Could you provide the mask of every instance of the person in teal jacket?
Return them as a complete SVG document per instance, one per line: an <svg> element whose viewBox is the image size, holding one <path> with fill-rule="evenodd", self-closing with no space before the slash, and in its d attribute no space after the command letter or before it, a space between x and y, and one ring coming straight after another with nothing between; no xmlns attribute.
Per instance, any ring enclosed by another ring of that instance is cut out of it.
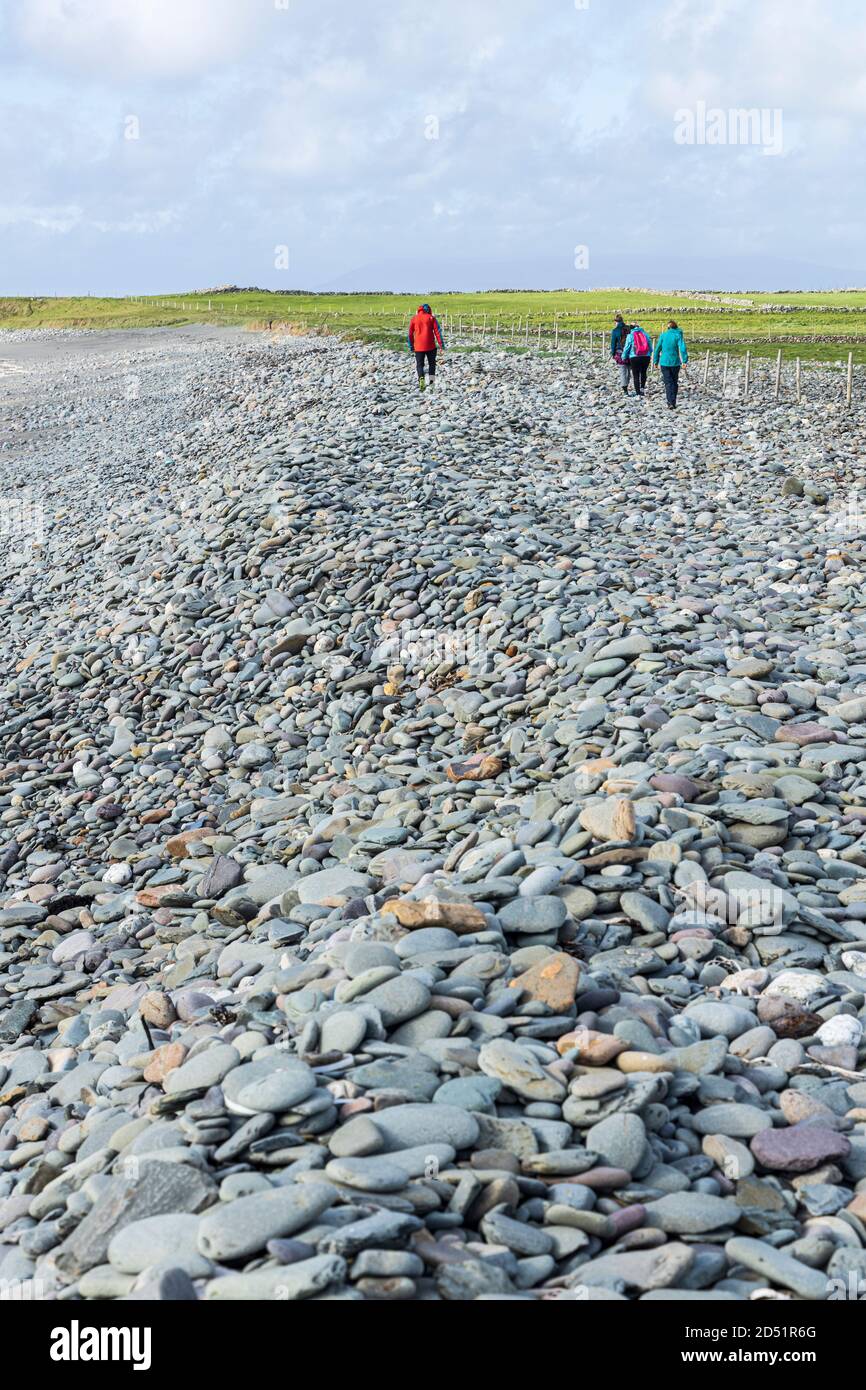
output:
<svg viewBox="0 0 866 1390"><path fill-rule="evenodd" d="M650 335L636 322L629 332L622 355L624 362L628 364L632 373L636 395L640 397L644 396L648 371L652 352L652 340Z"/></svg>
<svg viewBox="0 0 866 1390"><path fill-rule="evenodd" d="M670 320L666 329L659 337L655 347L653 360L656 366L660 365L665 388L668 409L676 409L677 402L680 367L688 362L688 354L684 335L675 320Z"/></svg>

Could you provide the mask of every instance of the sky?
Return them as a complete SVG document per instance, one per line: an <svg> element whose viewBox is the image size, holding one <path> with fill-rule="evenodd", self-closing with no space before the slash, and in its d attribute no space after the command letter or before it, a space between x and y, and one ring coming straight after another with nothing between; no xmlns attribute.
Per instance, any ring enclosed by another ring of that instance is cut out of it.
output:
<svg viewBox="0 0 866 1390"><path fill-rule="evenodd" d="M0 0L0 294L145 294L237 285L276 289L438 291L448 289L633 287L776 290L866 286L866 139L866 3L854 0L434 0Z"/></svg>

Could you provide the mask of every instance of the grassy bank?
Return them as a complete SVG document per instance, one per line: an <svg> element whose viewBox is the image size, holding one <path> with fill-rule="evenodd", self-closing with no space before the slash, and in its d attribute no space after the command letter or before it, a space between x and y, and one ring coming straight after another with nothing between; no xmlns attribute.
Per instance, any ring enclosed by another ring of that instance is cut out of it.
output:
<svg viewBox="0 0 866 1390"><path fill-rule="evenodd" d="M838 361L853 350L857 363L866 362L866 291L806 292L768 294L682 293L629 290L602 290L582 292L494 292L471 294L368 295L247 292L211 294L177 294L130 298L0 298L0 328L59 328L120 329L172 326L200 322L261 328L270 323L336 332L355 338L399 346L409 317L422 297L429 298L441 320L450 323L452 337L462 319L463 333L490 334L498 323L500 335L517 349L536 340L541 326L544 340L558 329L560 347L607 330L617 309L655 334L674 315L685 331L694 350L740 353L750 348L754 356L774 356L780 346L785 358L801 357L805 361Z"/></svg>

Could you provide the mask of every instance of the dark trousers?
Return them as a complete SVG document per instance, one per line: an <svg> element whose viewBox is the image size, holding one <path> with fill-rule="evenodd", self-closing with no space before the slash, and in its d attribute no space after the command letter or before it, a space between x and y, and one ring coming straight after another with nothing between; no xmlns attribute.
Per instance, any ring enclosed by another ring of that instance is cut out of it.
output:
<svg viewBox="0 0 866 1390"><path fill-rule="evenodd" d="M634 356L629 359L629 365L631 370L636 393L642 394L645 389L650 359L650 355L645 355L641 356Z"/></svg>
<svg viewBox="0 0 866 1390"><path fill-rule="evenodd" d="M661 370L668 406L676 406L677 401L680 367L678 366L662 366Z"/></svg>
<svg viewBox="0 0 866 1390"><path fill-rule="evenodd" d="M424 352L415 352L416 365L419 378L423 378L424 374L424 363L426 358L428 366L428 375L432 378L435 376L436 370L437 349L435 349Z"/></svg>

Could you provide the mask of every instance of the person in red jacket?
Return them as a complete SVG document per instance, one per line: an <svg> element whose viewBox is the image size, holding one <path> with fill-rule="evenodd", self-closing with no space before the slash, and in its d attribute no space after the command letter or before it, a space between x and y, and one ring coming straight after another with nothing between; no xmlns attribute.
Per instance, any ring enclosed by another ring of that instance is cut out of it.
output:
<svg viewBox="0 0 866 1390"><path fill-rule="evenodd" d="M429 304L423 303L410 322L408 338L410 349L415 355L420 391L425 389L424 365L427 360L431 389L435 384L437 347L445 347L439 323L433 314Z"/></svg>

